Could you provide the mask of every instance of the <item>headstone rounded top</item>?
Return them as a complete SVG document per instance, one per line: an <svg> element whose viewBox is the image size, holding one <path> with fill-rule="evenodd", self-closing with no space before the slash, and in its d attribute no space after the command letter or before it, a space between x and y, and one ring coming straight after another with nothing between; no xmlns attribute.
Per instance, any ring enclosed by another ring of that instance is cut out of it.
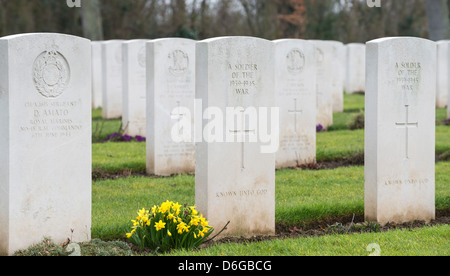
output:
<svg viewBox="0 0 450 276"><path fill-rule="evenodd" d="M235 42L245 40L258 41L262 41L271 42L271 41L261 38L249 36L224 36L220 37L216 37L203 40L199 41L201 43L208 43L222 41L231 41Z"/></svg>
<svg viewBox="0 0 450 276"><path fill-rule="evenodd" d="M84 40L90 41L91 40L81 37L67 34L55 33L24 33L22 34L17 34L1 37L0 36L0 40L11 40L23 38L29 38L34 36L34 37L46 39L50 36L54 36L65 37L73 39Z"/></svg>
<svg viewBox="0 0 450 276"><path fill-rule="evenodd" d="M386 37L382 38L376 39L366 42L366 44L381 43L394 42L407 41L408 43L415 42L421 42L426 43L435 44L435 42L428 39L421 38L417 37Z"/></svg>

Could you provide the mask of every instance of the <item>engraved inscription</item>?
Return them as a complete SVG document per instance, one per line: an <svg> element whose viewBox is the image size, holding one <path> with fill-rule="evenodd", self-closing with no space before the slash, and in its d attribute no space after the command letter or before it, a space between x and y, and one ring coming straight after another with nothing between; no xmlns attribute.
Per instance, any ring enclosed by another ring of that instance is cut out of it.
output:
<svg viewBox="0 0 450 276"><path fill-rule="evenodd" d="M403 91L407 91L411 92L416 91L420 82L421 72L421 62L396 62L395 67L397 72L396 81L398 85Z"/></svg>
<svg viewBox="0 0 450 276"><path fill-rule="evenodd" d="M31 138L47 138L70 137L83 130L83 125L75 119L81 105L81 100L75 101L51 101L25 102L24 106L29 118L17 127L19 127L19 132L25 135L30 135Z"/></svg>
<svg viewBox="0 0 450 276"><path fill-rule="evenodd" d="M228 68L230 72L230 86L234 94L241 95L245 95L254 94L256 89L257 83L257 78L258 64L233 64L235 65L228 64Z"/></svg>
<svg viewBox="0 0 450 276"><path fill-rule="evenodd" d="M55 98L59 96L63 93L67 86L70 80L70 70L69 65L67 61L63 55L55 50L50 50L44 52L38 56L34 62L33 69L33 78L35 86L38 92L43 96L47 98Z"/></svg>
<svg viewBox="0 0 450 276"><path fill-rule="evenodd" d="M263 196L269 193L267 189L259 189L257 190L246 190L234 191L230 191L216 192L216 198L235 197L239 197L258 196Z"/></svg>
<svg viewBox="0 0 450 276"><path fill-rule="evenodd" d="M427 178L417 179L410 178L412 179L388 179L384 181L384 184L387 185L395 185L412 184L427 184L431 181Z"/></svg>

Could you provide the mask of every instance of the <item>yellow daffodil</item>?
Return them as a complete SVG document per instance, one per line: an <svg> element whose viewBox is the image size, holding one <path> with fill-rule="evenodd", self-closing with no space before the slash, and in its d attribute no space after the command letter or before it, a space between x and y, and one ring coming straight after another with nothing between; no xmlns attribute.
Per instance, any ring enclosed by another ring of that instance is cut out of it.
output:
<svg viewBox="0 0 450 276"><path fill-rule="evenodd" d="M198 212L195 208L197 208L195 206L191 206L191 214L195 216L199 213Z"/></svg>
<svg viewBox="0 0 450 276"><path fill-rule="evenodd" d="M169 237L170 236L171 238L172 235L170 231L168 230L167 232Z"/></svg>
<svg viewBox="0 0 450 276"><path fill-rule="evenodd" d="M198 226L198 225L200 221L200 219L196 216L195 216L191 218L190 225L193 225Z"/></svg>
<svg viewBox="0 0 450 276"><path fill-rule="evenodd" d="M181 206L178 202L172 205L172 209L178 214L180 211Z"/></svg>
<svg viewBox="0 0 450 276"><path fill-rule="evenodd" d="M169 209L170 211L170 209L172 205L174 203L167 200L166 202L162 203L159 209L160 212L163 213L167 212Z"/></svg>
<svg viewBox="0 0 450 276"><path fill-rule="evenodd" d="M165 224L167 223L164 223L161 219L159 222L155 223L155 224L154 228L155 227L157 231L159 231L164 228L165 228Z"/></svg>
<svg viewBox="0 0 450 276"><path fill-rule="evenodd" d="M156 214L157 210L157 206L153 206L151 210L152 213L155 214Z"/></svg>

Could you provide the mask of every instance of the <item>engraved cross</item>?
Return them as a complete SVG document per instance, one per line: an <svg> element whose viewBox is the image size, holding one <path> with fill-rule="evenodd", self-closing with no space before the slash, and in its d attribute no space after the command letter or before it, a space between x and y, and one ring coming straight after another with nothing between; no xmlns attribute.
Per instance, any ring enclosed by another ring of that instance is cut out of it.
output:
<svg viewBox="0 0 450 276"><path fill-rule="evenodd" d="M244 147L245 141L245 136L249 134L250 133L254 133L257 131L253 129L244 129L245 123L245 117L244 110L241 110L242 122L241 129L238 129L230 130L230 133L237 135L241 135L242 139L241 146L241 169L245 169L245 153L244 155L245 149L245 145Z"/></svg>
<svg viewBox="0 0 450 276"><path fill-rule="evenodd" d="M406 121L404 122L399 122L395 123L398 128L405 128L406 136L405 149L406 155L406 159L409 159L409 128L418 128L418 122L409 122L409 105L407 104L405 105L406 111Z"/></svg>
<svg viewBox="0 0 450 276"><path fill-rule="evenodd" d="M303 111L298 109L297 106L297 98L295 98L294 101L294 110L288 110L288 114L289 113L294 115L295 133L297 133L297 115L302 113Z"/></svg>

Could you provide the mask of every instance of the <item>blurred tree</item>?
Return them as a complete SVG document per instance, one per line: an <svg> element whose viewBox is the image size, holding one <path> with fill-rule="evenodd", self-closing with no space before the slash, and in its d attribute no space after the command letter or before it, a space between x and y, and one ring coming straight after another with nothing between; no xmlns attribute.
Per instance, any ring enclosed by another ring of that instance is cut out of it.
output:
<svg viewBox="0 0 450 276"><path fill-rule="evenodd" d="M88 1L84 1L81 9L82 13L82 17L83 33L86 38L93 40L103 40L103 25L101 13L100 0L90 0Z"/></svg>
<svg viewBox="0 0 450 276"><path fill-rule="evenodd" d="M450 38L450 32L449 11L448 0L425 0L426 4L428 23L429 35L430 39L436 41Z"/></svg>
<svg viewBox="0 0 450 276"><path fill-rule="evenodd" d="M279 27L279 31L284 37L291 38L300 38L304 37L306 28L306 8L304 0L277 0L278 10Z"/></svg>
<svg viewBox="0 0 450 276"><path fill-rule="evenodd" d="M383 0L381 8L369 8L365 0L190 0L82 0L82 8L69 8L64 0L0 0L0 35L31 32L57 32L83 36L96 40L105 39L123 39L146 38L150 39L177 36L201 39L220 36L243 35L255 36L270 39L293 37L308 39L318 39L339 40L345 43L352 42L364 42L378 37L407 35L421 37L428 37L428 26L433 37L441 21L448 23L448 9L444 4L450 0ZM431 24L427 25L427 13Z"/></svg>

